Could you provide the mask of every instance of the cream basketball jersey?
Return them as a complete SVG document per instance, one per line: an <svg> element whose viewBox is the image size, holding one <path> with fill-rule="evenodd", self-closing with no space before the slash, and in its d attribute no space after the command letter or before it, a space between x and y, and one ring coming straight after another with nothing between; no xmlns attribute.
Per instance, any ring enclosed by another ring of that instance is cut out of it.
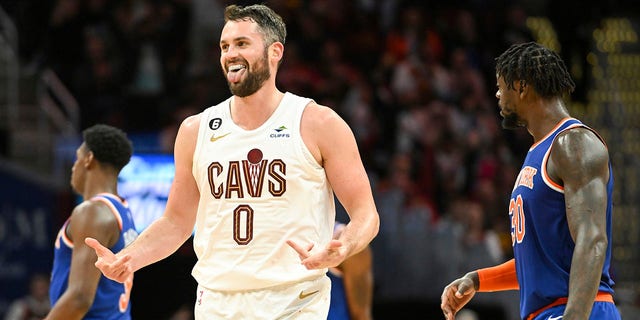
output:
<svg viewBox="0 0 640 320"><path fill-rule="evenodd" d="M326 178L325 171L315 160L301 139L300 126L302 114L310 100L287 92L271 117L256 130L244 130L233 123L230 112L232 98L203 111L194 155L193 173L201 193L195 228L194 247L198 260L193 270L193 276L201 285L212 290L250 290L315 278L324 275L327 270L308 270L301 264L298 254L285 243L289 239L304 245L310 243L320 246L326 245L331 239L335 215L333 192Z"/></svg>

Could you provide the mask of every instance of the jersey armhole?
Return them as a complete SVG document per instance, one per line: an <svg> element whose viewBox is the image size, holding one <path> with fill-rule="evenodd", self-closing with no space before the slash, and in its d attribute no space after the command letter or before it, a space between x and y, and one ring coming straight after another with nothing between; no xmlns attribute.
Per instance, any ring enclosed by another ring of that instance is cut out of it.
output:
<svg viewBox="0 0 640 320"><path fill-rule="evenodd" d="M541 166L542 174L542 178L546 185L557 192L564 193L564 186L557 182L552 179L549 174L547 170L548 161L555 142L558 136L562 133L566 131L570 130L574 128L584 128L593 132L604 144L604 140L592 129L588 127L581 123L575 123L563 129L556 134L551 143L543 158Z"/></svg>
<svg viewBox="0 0 640 320"><path fill-rule="evenodd" d="M298 97L297 98L301 99L301 104L304 103L298 110L296 126L298 126L294 129L298 132L298 144L299 146L298 151L307 164L308 164L315 169L322 169L322 166L316 160L304 141L302 134L301 128L302 124L302 118L305 111L314 100L306 98Z"/></svg>
<svg viewBox="0 0 640 320"><path fill-rule="evenodd" d="M118 227L121 232L123 229L123 221L118 210L112 202L105 197L103 196L98 196L96 197L91 198L91 201L101 202L105 204L109 209L110 211L114 216L118 224Z"/></svg>

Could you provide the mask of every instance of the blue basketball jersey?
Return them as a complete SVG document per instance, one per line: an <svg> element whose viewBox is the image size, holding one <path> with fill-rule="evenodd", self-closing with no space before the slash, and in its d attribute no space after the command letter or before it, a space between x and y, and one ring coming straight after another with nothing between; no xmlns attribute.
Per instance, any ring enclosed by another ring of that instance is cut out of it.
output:
<svg viewBox="0 0 640 320"><path fill-rule="evenodd" d="M129 299L133 278L123 284L116 282L101 276L97 289L93 304L83 319L115 319L124 320L131 319ZM56 238L54 252L54 259L49 293L51 303L53 306L67 289L72 254L74 243L66 235L66 229L70 220L67 220L60 230ZM101 201L110 207L120 226L120 236L116 244L110 248L116 254L138 236L128 204L113 194L102 193L93 197L88 201ZM79 242L84 239L74 239Z"/></svg>
<svg viewBox="0 0 640 320"><path fill-rule="evenodd" d="M565 206L564 188L550 179L546 171L547 162L553 142L562 131L578 127L588 128L575 118L565 118L550 133L530 148L514 186L509 207L509 215L511 223L511 233L520 292L520 304L521 316L524 320L530 314L550 304L559 298L568 296L569 275L575 244L570 234L567 221ZM607 207L606 211L608 246L600 283L599 291L612 293L613 282L609 274L611 255L611 234L613 174L609 163L609 180L607 186Z"/></svg>
<svg viewBox="0 0 640 320"><path fill-rule="evenodd" d="M331 285L330 306L327 320L349 320L350 317L344 284L343 279L341 275L329 269L327 274L331 281Z"/></svg>

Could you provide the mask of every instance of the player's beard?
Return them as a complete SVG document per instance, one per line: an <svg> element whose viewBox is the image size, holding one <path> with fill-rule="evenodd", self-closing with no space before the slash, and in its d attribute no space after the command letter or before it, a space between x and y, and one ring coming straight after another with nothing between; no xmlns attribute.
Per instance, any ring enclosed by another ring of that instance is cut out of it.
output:
<svg viewBox="0 0 640 320"><path fill-rule="evenodd" d="M524 127L524 123L520 120L517 114L518 113L512 112L505 115L503 111L503 118L501 123L503 128L506 129L518 129L516 128Z"/></svg>
<svg viewBox="0 0 640 320"><path fill-rule="evenodd" d="M230 91L234 95L240 97L245 97L251 95L260 89L266 80L271 76L268 64L268 56L267 51L265 49L263 57L254 64L254 68L248 68L246 71L246 78L237 83L232 83L227 80Z"/></svg>

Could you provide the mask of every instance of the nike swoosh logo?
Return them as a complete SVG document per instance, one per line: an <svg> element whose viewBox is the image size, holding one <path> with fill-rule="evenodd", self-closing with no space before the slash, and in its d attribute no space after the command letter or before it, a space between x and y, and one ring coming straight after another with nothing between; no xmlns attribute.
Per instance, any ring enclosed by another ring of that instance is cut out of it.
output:
<svg viewBox="0 0 640 320"><path fill-rule="evenodd" d="M301 291L298 297L299 299L303 299L314 294L319 292L319 290L316 290L305 294L303 291Z"/></svg>
<svg viewBox="0 0 640 320"><path fill-rule="evenodd" d="M564 317L562 316L553 317L549 316L551 317L547 318L547 320L556 320L561 319Z"/></svg>
<svg viewBox="0 0 640 320"><path fill-rule="evenodd" d="M230 134L230 133L230 132L223 135L217 137L216 138L215 133L211 136L210 141L213 142L214 142Z"/></svg>

